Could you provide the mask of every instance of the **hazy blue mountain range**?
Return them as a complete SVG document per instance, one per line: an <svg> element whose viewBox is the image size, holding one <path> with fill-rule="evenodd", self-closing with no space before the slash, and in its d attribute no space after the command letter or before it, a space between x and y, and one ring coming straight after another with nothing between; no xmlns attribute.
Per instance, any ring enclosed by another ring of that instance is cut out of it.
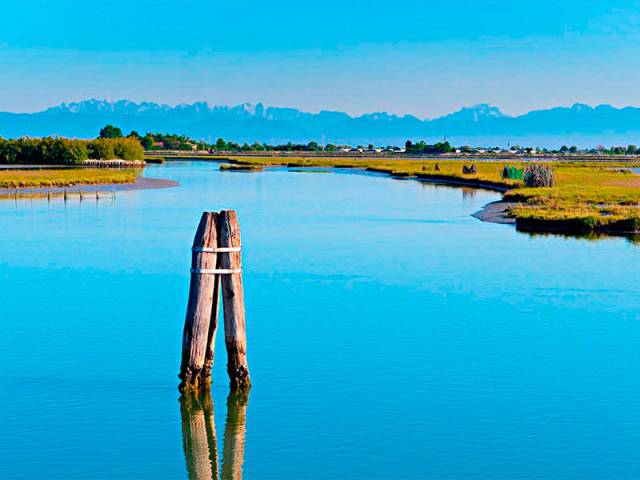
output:
<svg viewBox="0 0 640 480"><path fill-rule="evenodd" d="M262 105L212 106L202 102L186 105L171 106L146 102L88 100L76 103L65 103L37 113L0 113L0 136L7 138L54 135L83 138L94 138L105 124L110 123L118 126L126 132L133 130L143 133L150 131L185 134L194 138L214 141L219 137L240 142L258 141L271 143L321 141L338 144L403 144L407 139L433 141L442 140L445 136L455 145L467 144L488 146L514 144L555 147L563 144L580 146L640 144L640 107L615 108L609 105L591 106L580 104L530 112L520 116L507 116L496 107L484 104L468 107L436 119L422 119L409 115L399 116L386 113L374 113L353 117L343 112L325 111L309 113L293 108L266 107Z"/></svg>

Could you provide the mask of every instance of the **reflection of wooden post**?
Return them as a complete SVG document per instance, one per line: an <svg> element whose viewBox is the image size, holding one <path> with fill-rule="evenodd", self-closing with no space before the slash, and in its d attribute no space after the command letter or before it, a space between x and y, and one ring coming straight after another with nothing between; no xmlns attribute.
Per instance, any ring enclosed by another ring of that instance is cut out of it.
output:
<svg viewBox="0 0 640 480"><path fill-rule="evenodd" d="M240 480L242 477L242 468L244 460L245 435L246 427L246 413L248 401L248 390L234 391L232 390L227 399L227 415L224 436L222 476L222 480Z"/></svg>
<svg viewBox="0 0 640 480"><path fill-rule="evenodd" d="M217 306L213 306L214 299L213 295L216 277L209 272L215 269L217 257L216 250L217 245L216 214L209 212L204 212L194 239L192 254L192 269L188 305L183 335L182 356L182 362L179 376L182 380L180 386L181 391L199 388L201 382L210 333L211 317L214 307L217 312Z"/></svg>
<svg viewBox="0 0 640 480"><path fill-rule="evenodd" d="M227 253L221 253L220 267L231 272L222 276L222 292L224 307L224 320L225 340L228 358L227 368L232 388L238 388L242 389L250 387L250 380L246 354L246 334L244 300L241 270L242 266L240 249L241 245L240 231L236 212L231 210L221 212L218 216L218 243L221 250L229 249Z"/></svg>
<svg viewBox="0 0 640 480"><path fill-rule="evenodd" d="M188 478L194 480L218 480L218 455L212 398L208 390L200 394L188 392L180 398L181 408L183 443Z"/></svg>

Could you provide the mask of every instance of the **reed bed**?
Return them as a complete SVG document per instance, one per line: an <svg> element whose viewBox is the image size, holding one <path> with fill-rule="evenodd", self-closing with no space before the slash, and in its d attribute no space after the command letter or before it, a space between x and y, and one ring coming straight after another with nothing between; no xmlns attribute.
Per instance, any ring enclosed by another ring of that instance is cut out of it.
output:
<svg viewBox="0 0 640 480"><path fill-rule="evenodd" d="M559 230L581 232L640 232L640 176L629 171L630 167L640 167L638 162L557 162L543 163L503 161L474 161L475 172L463 173L464 162L459 160L425 159L401 159L318 157L263 157L229 156L223 158L230 163L244 165L270 166L361 168L394 176L490 187L505 191L504 200L516 203L510 210L520 228L544 231Z"/></svg>
<svg viewBox="0 0 640 480"><path fill-rule="evenodd" d="M124 169L114 170L104 169L82 168L84 169L20 170L0 170L0 188L34 188L57 187L68 187L76 185L95 185L133 183L136 179L141 170L135 169Z"/></svg>

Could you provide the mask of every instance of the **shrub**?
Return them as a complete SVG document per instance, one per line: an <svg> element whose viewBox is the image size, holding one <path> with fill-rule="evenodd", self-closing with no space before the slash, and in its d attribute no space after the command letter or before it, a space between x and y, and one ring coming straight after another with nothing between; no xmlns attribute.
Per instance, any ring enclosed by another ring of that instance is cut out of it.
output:
<svg viewBox="0 0 640 480"><path fill-rule="evenodd" d="M505 165L502 172L502 178L506 179L523 180L524 170L511 165Z"/></svg>
<svg viewBox="0 0 640 480"><path fill-rule="evenodd" d="M114 159L131 160L144 160L144 151L140 142L134 138L122 138L99 138L89 142L88 147L89 158L97 160L110 160Z"/></svg>
<svg viewBox="0 0 640 480"><path fill-rule="evenodd" d="M470 166L464 165L463 166L462 174L477 174L477 168L475 164L471 164Z"/></svg>
<svg viewBox="0 0 640 480"><path fill-rule="evenodd" d="M89 158L96 160L111 160L116 158L115 154L114 145L114 141L110 139L101 138L94 140L90 141L88 145L88 150Z"/></svg>
<svg viewBox="0 0 640 480"><path fill-rule="evenodd" d="M46 151L43 156L46 163L53 164L78 164L87 159L88 155L87 147L85 142L77 140L59 139L55 139L48 142L43 142L43 145L46 146Z"/></svg>
<svg viewBox="0 0 640 480"><path fill-rule="evenodd" d="M9 164L70 164L79 163L87 158L87 142L78 140L58 139L48 137L41 139L34 139L26 138L14 140L0 140L0 163Z"/></svg>
<svg viewBox="0 0 640 480"><path fill-rule="evenodd" d="M116 158L124 160L142 160L144 157L144 150L140 142L136 138L130 137L128 138L123 138L114 140L114 151Z"/></svg>
<svg viewBox="0 0 640 480"><path fill-rule="evenodd" d="M554 184L554 179L553 170L550 165L539 163L531 163L526 166L523 176L523 179L526 186L532 188L537 188L552 187Z"/></svg>
<svg viewBox="0 0 640 480"><path fill-rule="evenodd" d="M62 140L66 146L67 163L71 163L78 164L89 158L88 155L87 142L78 140Z"/></svg>

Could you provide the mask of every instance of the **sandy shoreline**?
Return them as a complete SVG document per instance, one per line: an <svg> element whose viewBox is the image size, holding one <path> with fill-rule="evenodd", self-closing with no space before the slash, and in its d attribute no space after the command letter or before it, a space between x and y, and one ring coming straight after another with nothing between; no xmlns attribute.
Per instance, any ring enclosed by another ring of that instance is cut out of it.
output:
<svg viewBox="0 0 640 480"><path fill-rule="evenodd" d="M492 202L486 205L480 210L471 215L474 217L482 221L492 223L515 225L516 221L509 213L509 209L516 203L503 201L498 201Z"/></svg>

